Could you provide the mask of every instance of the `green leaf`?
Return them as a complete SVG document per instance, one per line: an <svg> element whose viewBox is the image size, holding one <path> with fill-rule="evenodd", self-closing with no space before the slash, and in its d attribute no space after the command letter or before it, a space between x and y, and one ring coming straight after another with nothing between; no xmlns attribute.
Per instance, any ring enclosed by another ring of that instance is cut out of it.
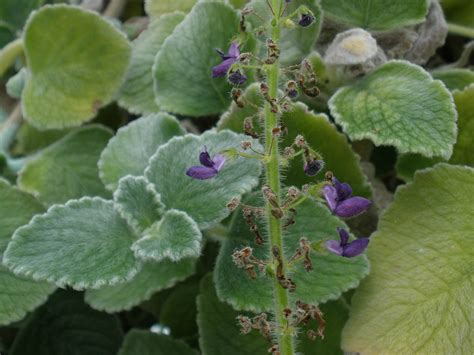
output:
<svg viewBox="0 0 474 355"><path fill-rule="evenodd" d="M128 66L131 49L126 37L109 22L96 13L75 7L61 5L51 6L43 7L31 16L26 26L24 34L24 45L28 68L28 79L22 95L23 114L31 124L39 128L61 128L79 125L95 116L99 108L109 102L120 86Z"/></svg>
<svg viewBox="0 0 474 355"><path fill-rule="evenodd" d="M439 81L434 80L422 68L405 61L391 61L375 70L371 73L352 85L339 89L329 102L331 113L349 136L352 140L370 139L377 145L393 145L402 153L420 153L429 157L438 155L449 158L452 152L452 147L456 139L456 113L451 95L444 85Z"/></svg>
<svg viewBox="0 0 474 355"><path fill-rule="evenodd" d="M9 96L13 98L20 99L26 82L27 76L27 72L26 68L23 68L19 71L7 81L6 85L6 89Z"/></svg>
<svg viewBox="0 0 474 355"><path fill-rule="evenodd" d="M200 256L202 235L197 224L184 212L172 209L166 212L161 220L153 224L150 228L145 231L144 236L133 244L131 248L135 252L135 256L140 259L146 261L152 260L159 261L170 259L173 261L178 261L184 258L196 258Z"/></svg>
<svg viewBox="0 0 474 355"><path fill-rule="evenodd" d="M322 10L318 0L301 0L289 3L285 13L290 14L303 5L309 8L313 13L315 17L314 23L308 27L302 27L296 24L295 28L283 28L281 32L280 47L281 53L280 62L283 66L299 64L303 58L311 52L319 36L322 23ZM265 1L255 0L248 5L261 17L267 21L271 21L273 15ZM262 20L256 16L251 15L247 18L252 24L256 28L262 25ZM262 57L266 55L266 47L262 46L261 52ZM272 35L268 33L264 35L264 40ZM299 21L299 18L293 18L294 21Z"/></svg>
<svg viewBox="0 0 474 355"><path fill-rule="evenodd" d="M425 157L419 154L410 154L404 154L399 156L396 163L397 176L402 179L406 181L412 181L416 171L431 167L436 164L440 162L445 162L446 160L442 158L438 157L433 157L431 158Z"/></svg>
<svg viewBox="0 0 474 355"><path fill-rule="evenodd" d="M105 189L100 179L97 164L101 153L112 135L110 130L98 125L91 125L76 130L68 134L52 145L42 151L32 159L27 161L19 174L18 183L21 188L37 196L39 200L49 205L56 203L64 203L68 200L85 196L96 196L109 197L110 193Z"/></svg>
<svg viewBox="0 0 474 355"><path fill-rule="evenodd" d="M254 243L254 237L239 210L234 216L230 228L230 237L223 242L217 261L214 276L218 295L220 299L230 304L237 310L247 310L257 312L273 310L273 287L271 279L261 274L257 280L252 280L243 269L238 269L232 260L231 255L236 249L240 249L248 245L253 248L253 255L262 260L270 259L269 245L259 246ZM290 294L292 302L298 300L313 304L323 303L329 300L337 299L341 293L358 286L360 280L368 274L369 269L366 257L346 258L327 253L322 254L312 253L312 258L314 270L310 272L305 272L301 262L296 266L289 275L296 284L296 291ZM325 206L308 199L296 208L296 223L286 230L284 240L287 259L291 257L298 247L300 238L304 236L311 242L317 242L330 239L338 239L336 228L341 227L347 228L344 222L333 216ZM248 202L252 205L258 204L258 199ZM263 224L258 223L260 230L264 230Z"/></svg>
<svg viewBox="0 0 474 355"><path fill-rule="evenodd" d="M472 28L474 28L474 2L467 0L445 0L441 2L445 15L448 21L454 23Z"/></svg>
<svg viewBox="0 0 474 355"><path fill-rule="evenodd" d="M255 331L246 335L240 334L240 328L237 323L236 318L240 313L235 311L227 304L220 301L217 296L212 281L212 275L208 274L201 280L201 292L198 298L197 304L198 308L198 316L197 320L200 336L199 345L204 354L209 355L218 355L225 354L229 355L246 354L265 354L267 350L270 346L262 336Z"/></svg>
<svg viewBox="0 0 474 355"><path fill-rule="evenodd" d="M183 280L195 272L195 259L185 259L178 262L174 262L167 259L158 263L154 262L144 263L141 269L136 276L127 282L112 286L108 286L95 290L88 289L85 294L85 301L95 309L105 311L110 313L119 311L128 310L142 302L150 299L154 293L173 286L178 282Z"/></svg>
<svg viewBox="0 0 474 355"><path fill-rule="evenodd" d="M214 178L206 180L195 180L185 174L186 170L192 166L199 165L199 154L206 145L211 156L221 153L225 150L232 149L240 149L241 141L248 140L248 136L238 135L229 131L222 131L218 133L210 130L199 136L189 134L183 137L175 137L165 145L161 146L150 160L149 165L145 172L147 179L154 184L157 191L161 196L163 202L168 209L177 209L185 212L198 224L201 229L209 228L223 219L229 214L226 204L233 198L238 197L254 188L258 183L261 170L261 164L259 160L240 157L227 159L222 169ZM255 149L262 149L258 143L254 142Z"/></svg>
<svg viewBox="0 0 474 355"><path fill-rule="evenodd" d="M149 183L143 176L136 177L132 176L126 176L120 180L118 188L114 194L114 206L119 213L128 223L134 230L137 234L141 234L163 215L165 206L161 202L160 197L156 191L153 184Z"/></svg>
<svg viewBox="0 0 474 355"><path fill-rule="evenodd" d="M120 324L115 316L93 310L83 302L81 293L61 290L55 293L46 304L37 310L26 325L22 328L16 337L9 354L14 355L81 355L88 354L115 355L119 348L123 337Z"/></svg>
<svg viewBox="0 0 474 355"><path fill-rule="evenodd" d="M474 84L474 71L469 69L451 68L453 69L436 70L431 73L434 79L442 80L449 90L462 90L468 86Z"/></svg>
<svg viewBox="0 0 474 355"><path fill-rule="evenodd" d="M166 335L157 334L144 330L132 329L126 336L123 344L118 354L119 355L184 355L197 354L195 350L191 349L187 344L179 340L174 339Z"/></svg>
<svg viewBox="0 0 474 355"><path fill-rule="evenodd" d="M156 151L159 146L165 143L174 136L183 135L185 132L174 117L165 113L159 113L142 117L119 129L115 137L111 139L102 154L98 164L99 165L100 177L107 188L112 191L116 189L119 179L127 175L143 175L149 159Z"/></svg>
<svg viewBox="0 0 474 355"><path fill-rule="evenodd" d="M354 0L350 1L338 0L322 0L322 6L327 17L337 22L340 22L355 27L361 27L373 31L386 31L405 26L423 22L428 11L429 0L414 0L410 1L402 0Z"/></svg>
<svg viewBox="0 0 474 355"><path fill-rule="evenodd" d="M474 346L474 334L472 324L474 310L472 306L474 255L472 246L474 225L472 197L474 193L474 172L472 168L438 164L435 168L416 173L414 182L398 189L393 203L385 212L380 221L378 231L373 235L368 253L372 267L370 276L363 282L353 297L350 318L344 329L342 347L347 351L374 354L386 353L395 354L469 354Z"/></svg>
<svg viewBox="0 0 474 355"><path fill-rule="evenodd" d="M324 171L332 171L339 180L350 183L356 195L371 196L371 191L368 182L359 165L359 158L353 151L345 136L338 132L337 128L329 121L326 115L312 113L303 103L295 103L291 110L282 114L281 119L284 126L288 128L288 135L282 138L281 147L290 146L298 134L303 134L310 145L321 154L325 162L325 167L319 175L324 177ZM243 96L243 101L250 103L240 109L234 102L228 111L222 115L218 125L218 129L230 129L237 132L242 132L244 119L248 117L253 117L253 123L256 131L261 132L256 107L263 104L263 98L260 93L258 83L248 87ZM310 182L314 182L314 178L304 175L302 158L293 159L285 173L285 185L295 185L299 187Z"/></svg>
<svg viewBox="0 0 474 355"><path fill-rule="evenodd" d="M151 17L159 18L162 15L170 12L177 11L181 11L186 13L191 10L191 9L198 0L181 0L178 2L171 0L145 0L145 10L147 14Z"/></svg>
<svg viewBox="0 0 474 355"><path fill-rule="evenodd" d="M133 43L131 62L123 85L119 93L119 104L131 112L139 114L153 113L159 111L159 106L156 104L153 86L152 68L156 55L165 40L173 31L177 24L181 22L184 18L184 14L178 13L164 15L151 22L147 29L140 34L140 35Z"/></svg>
<svg viewBox="0 0 474 355"><path fill-rule="evenodd" d="M28 155L46 147L52 144L62 138L71 131L71 129L55 130L45 130L41 131L24 121L17 133L16 143L12 149L15 154L22 155Z"/></svg>
<svg viewBox="0 0 474 355"><path fill-rule="evenodd" d="M238 28L239 19L235 11L226 4L214 2L199 2L167 39L162 46L156 57L153 72L156 99L159 106L164 110L182 115L201 116L219 113L226 109L231 100L229 94L231 87L224 78L211 78L212 67L221 62L220 56L215 52L215 48L220 48L226 52Z"/></svg>
<svg viewBox="0 0 474 355"><path fill-rule="evenodd" d="M79 200L71 200L65 205L54 205L45 214L35 216L29 224L17 229L4 255L4 264L12 270L15 274L27 276L39 281L43 280L54 283L59 287L70 286L76 289L95 288L107 285L112 285L130 280L139 271L140 263L136 261L130 248L136 237L132 233L126 223L113 208L113 203L99 198L90 198L86 197Z"/></svg>
<svg viewBox="0 0 474 355"><path fill-rule="evenodd" d="M21 30L30 13L37 8L41 6L44 2L44 0L2 0L0 3L0 21L9 27L13 33L17 31Z"/></svg>

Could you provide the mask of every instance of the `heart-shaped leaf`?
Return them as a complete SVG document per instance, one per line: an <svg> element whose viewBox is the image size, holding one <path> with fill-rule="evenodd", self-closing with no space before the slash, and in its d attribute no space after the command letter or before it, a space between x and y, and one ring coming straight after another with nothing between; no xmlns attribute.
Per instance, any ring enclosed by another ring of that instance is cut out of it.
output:
<svg viewBox="0 0 474 355"><path fill-rule="evenodd" d="M28 79L22 95L23 113L30 123L39 128L60 128L79 125L95 116L99 108L111 100L114 93L119 89L128 66L131 50L126 37L109 22L96 13L71 6L61 5L47 6L43 7L31 16L25 28L24 37L24 45L28 68Z"/></svg>
<svg viewBox="0 0 474 355"><path fill-rule="evenodd" d="M470 353L474 345L472 321L474 314L472 305L474 256L473 248L474 208L472 201L474 194L474 168L438 164L435 168L416 173L413 183L398 189L393 203L385 212L380 221L378 230L373 236L368 252L372 267L370 275L361 285L353 297L349 321L344 329L342 346L345 351L373 354L387 353L396 354L411 354L415 353L438 354Z"/></svg>
<svg viewBox="0 0 474 355"><path fill-rule="evenodd" d="M56 205L50 208L45 214L35 216L29 224L17 229L4 255L4 264L17 274L27 276L39 281L43 280L54 283L60 287L70 286L76 289L91 288L97 288L106 285L112 285L130 280L138 271L141 265L134 257L130 248L136 238L126 223L114 209L112 201L106 201L100 198L90 198L86 197L79 200L71 200L65 205Z"/></svg>
<svg viewBox="0 0 474 355"><path fill-rule="evenodd" d="M100 177L108 189L114 191L117 187L118 181L123 177L127 175L132 175L136 176L143 175L149 159L156 151L159 146L165 143L174 136L179 135L183 135L185 131L174 117L165 113L159 113L142 117L119 129L115 137L111 139L102 154L98 164L100 173Z"/></svg>
<svg viewBox="0 0 474 355"><path fill-rule="evenodd" d="M391 61L377 69L352 85L339 89L329 102L331 113L351 139L358 140L366 138L370 139L377 145L393 145L402 153L420 153L426 156L441 156L449 158L452 152L452 147L456 139L456 112L451 94L440 81L433 80L429 74L420 67L404 61Z"/></svg>
<svg viewBox="0 0 474 355"><path fill-rule="evenodd" d="M198 353L187 345L187 344L182 341L174 339L167 335L157 334L144 330L132 329L127 335L121 348L118 355L194 355Z"/></svg>

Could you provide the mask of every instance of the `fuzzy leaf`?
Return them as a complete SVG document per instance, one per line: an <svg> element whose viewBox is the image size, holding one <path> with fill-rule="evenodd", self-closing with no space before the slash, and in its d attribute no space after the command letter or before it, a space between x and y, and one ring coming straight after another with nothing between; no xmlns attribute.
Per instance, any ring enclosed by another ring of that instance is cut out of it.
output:
<svg viewBox="0 0 474 355"><path fill-rule="evenodd" d="M239 210L231 221L230 237L223 242L217 261L214 276L218 296L222 300L230 304L237 310L247 310L257 312L273 310L273 286L270 278L260 275L257 280L252 280L243 269L237 269L231 258L233 251L249 245L253 248L253 253L257 258L265 260L270 258L269 245L259 246L254 243L254 237L242 216ZM313 253L312 258L314 268L313 272L306 272L300 262L289 276L296 284L296 291L290 294L293 301L299 300L313 304L323 303L329 300L336 299L346 290L357 287L360 280L368 274L369 269L366 257L345 258L328 253L321 254ZM296 208L296 217L295 224L287 228L284 239L287 259L291 257L298 246L300 238L304 236L311 242L332 239L338 239L336 227L346 227L342 221L331 215L327 208L313 201L305 201ZM259 202L251 200L251 205ZM260 230L264 230L263 226L259 224Z"/></svg>
<svg viewBox="0 0 474 355"><path fill-rule="evenodd" d="M112 201L106 201L100 198L90 198L86 197L79 200L71 200L65 205L56 205L50 208L45 214L35 216L28 225L17 229L4 255L4 264L17 274L27 276L39 281L43 280L54 283L60 287L70 286L76 289L91 288L97 288L106 285L111 285L130 280L139 270L140 264L136 261L130 248L136 238L131 232L127 224L114 209Z"/></svg>
<svg viewBox="0 0 474 355"><path fill-rule="evenodd" d="M110 130L100 126L92 125L75 130L44 150L26 163L19 174L18 183L21 188L37 196L39 200L49 205L56 203L64 203L68 200L85 196L94 196L109 197L110 193L105 189L100 179L97 164L100 155L112 135Z"/></svg>
<svg viewBox="0 0 474 355"><path fill-rule="evenodd" d="M440 81L433 80L422 68L404 61L391 61L375 70L371 73L352 85L339 89L329 102L332 115L351 139L356 140L367 138L372 140L377 145L393 145L402 153L420 153L429 157L438 155L450 158L452 151L452 147L456 139L456 113L451 94Z"/></svg>
<svg viewBox="0 0 474 355"><path fill-rule="evenodd" d="M82 355L86 354L115 355L119 348L123 337L120 324L115 316L93 310L84 303L82 293L60 290L51 297L48 302L36 311L25 326L21 328L9 353L13 355Z"/></svg>
<svg viewBox="0 0 474 355"><path fill-rule="evenodd" d="M471 85L474 84L474 71L469 69L452 68L454 69L437 70L432 72L433 79L441 80L446 85L448 89L453 90L462 90Z"/></svg>
<svg viewBox="0 0 474 355"><path fill-rule="evenodd" d="M6 89L9 96L13 98L20 99L26 82L27 72L26 68L22 68L21 70L17 72L14 76L10 77L6 84Z"/></svg>
<svg viewBox="0 0 474 355"><path fill-rule="evenodd" d="M243 193L248 192L258 184L261 168L260 162L256 159L251 159L240 157L234 159L228 158L222 169L214 178L206 180L195 180L186 175L186 170L192 166L199 165L198 155L206 145L211 157L228 149L240 149L240 141L248 140L248 136L238 135L229 131L222 131L218 133L210 130L199 136L189 134L183 137L175 137L165 145L161 146L150 160L149 165L145 172L147 179L154 184L157 191L161 196L163 202L168 209L176 209L186 212L202 229L210 227L230 214L225 205L234 197L240 197ZM261 149L258 143L254 142L256 149Z"/></svg>
<svg viewBox="0 0 474 355"><path fill-rule="evenodd" d="M167 259L158 263L154 262L144 263L142 268L134 278L127 282L112 286L108 286L95 290L87 290L85 294L85 301L95 309L111 313L130 309L140 303L149 299L155 292L172 287L178 282L183 280L195 272L195 259L185 259L178 262L173 262Z"/></svg>
<svg viewBox="0 0 474 355"><path fill-rule="evenodd" d="M142 117L119 129L115 137L110 140L107 146L102 153L98 165L99 165L100 177L108 189L114 191L117 187L118 181L123 177L127 175L132 175L136 176L143 175L149 159L156 151L159 146L165 143L174 136L184 134L184 129L180 126L178 121L172 116L165 113L159 113Z"/></svg>
<svg viewBox="0 0 474 355"><path fill-rule="evenodd" d="M229 92L231 87L224 78L211 78L211 68L221 62L220 56L215 51L215 47L227 51L232 38L237 32L239 20L237 14L231 7L225 4L216 2L202 2L197 4L186 17L175 29L162 46L156 57L153 72L156 99L159 106L164 110L182 115L201 116L223 112L230 102Z"/></svg>
<svg viewBox="0 0 474 355"><path fill-rule="evenodd" d="M134 113L143 114L158 112L159 108L155 101L153 86L152 68L156 54L160 49L165 40L173 31L177 24L181 22L184 18L184 14L178 13L171 13L163 16L151 22L147 29L140 34L140 35L133 43L131 62L123 85L119 94L119 104Z"/></svg>
<svg viewBox="0 0 474 355"><path fill-rule="evenodd" d="M151 17L158 18L162 15L170 12L177 11L187 12L191 10L191 9L198 0L181 0L178 2L171 0L145 0L145 10L147 14Z"/></svg>
<svg viewBox="0 0 474 355"><path fill-rule="evenodd" d="M428 354L469 354L474 346L474 329L472 325L474 310L472 306L474 255L473 247L474 207L472 200L474 193L474 169L440 164L433 168L416 174L414 182L398 189L393 203L385 212L373 237L368 253L372 266L370 275L361 285L353 297L350 318L344 329L342 347L347 351L374 354L386 353L397 354L423 353Z"/></svg>
<svg viewBox="0 0 474 355"><path fill-rule="evenodd" d="M42 5L46 1L42 0L2 0L0 3L0 23L3 23L10 29L14 32L21 30L30 13L34 10Z"/></svg>
<svg viewBox="0 0 474 355"><path fill-rule="evenodd" d="M199 342L201 350L207 355L218 355L225 354L229 355L246 354L265 354L269 346L265 339L261 335L255 331L249 334L245 335L240 334L240 328L237 323L236 318L240 313L233 310L231 306L220 301L216 294L212 280L212 275L208 274L201 280L201 292L197 299L198 311L198 316L197 320L200 338Z"/></svg>
<svg viewBox="0 0 474 355"><path fill-rule="evenodd" d="M429 0L413 0L409 1L403 0L353 0L349 1L339 0L322 0L322 5L326 16L332 20L356 27L361 27L373 31L387 31L396 28L423 22L428 11Z"/></svg>
<svg viewBox="0 0 474 355"><path fill-rule="evenodd" d="M110 101L120 86L128 66L131 50L126 37L109 22L96 13L76 7L62 5L48 6L43 7L31 16L25 28L24 37L25 52L29 70L27 83L22 96L23 113L30 123L39 128L60 128L79 125L95 116L99 108Z"/></svg>
<svg viewBox="0 0 474 355"><path fill-rule="evenodd" d="M198 353L195 350L191 349L187 344L182 341L174 339L166 335L157 334L144 330L132 329L127 335L121 348L118 355L194 355Z"/></svg>
<svg viewBox="0 0 474 355"><path fill-rule="evenodd" d="M118 188L114 194L114 206L119 213L135 231L137 234L141 234L146 229L152 226L152 224L160 219L164 212L164 206L161 202L160 197L156 191L153 184L149 183L143 176L136 177L132 176L126 176L120 180Z"/></svg>
<svg viewBox="0 0 474 355"><path fill-rule="evenodd" d="M153 224L150 228L145 231L144 236L132 245L132 249L135 253L136 257L145 261L151 260L158 261L169 259L173 261L178 261L184 258L196 258L200 256L202 235L197 224L184 212L172 209L166 212L161 220Z"/></svg>
<svg viewBox="0 0 474 355"><path fill-rule="evenodd" d="M28 155L35 152L39 150L47 147L62 138L73 129L65 129L59 130L55 129L51 130L40 130L34 127L26 122L24 122L18 131L16 139L16 143L12 149L15 154L22 155Z"/></svg>

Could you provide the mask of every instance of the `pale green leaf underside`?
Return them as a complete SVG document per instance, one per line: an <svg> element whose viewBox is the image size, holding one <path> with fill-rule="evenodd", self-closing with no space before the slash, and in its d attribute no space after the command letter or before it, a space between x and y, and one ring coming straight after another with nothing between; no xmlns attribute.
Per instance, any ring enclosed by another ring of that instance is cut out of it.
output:
<svg viewBox="0 0 474 355"><path fill-rule="evenodd" d="M123 178L119 181L119 185L117 189L114 193L114 207L119 213L128 223L138 235L142 234L144 230L152 226L152 224L160 219L164 212L164 206L161 202L160 198L153 185L146 180L143 176L129 176Z"/></svg>
<svg viewBox="0 0 474 355"><path fill-rule="evenodd" d="M239 210L235 215L231 225L230 238L225 240L221 248L214 273L214 278L219 298L231 304L235 309L259 312L273 310L273 286L270 278L260 275L257 280L250 279L244 269L237 269L231 258L233 251L249 245L253 248L255 257L265 260L269 258L269 245L259 246L254 243L254 237L242 216ZM360 280L368 274L369 269L366 257L345 258L328 253L322 254L312 253L314 271L307 273L300 263L289 276L296 284L296 291L290 294L292 302L299 300L313 304L323 303L329 300L338 298L341 293L357 286ZM316 241L332 239L338 239L336 228L341 227L347 228L343 222L332 215L324 205L311 201L306 201L296 208L296 223L287 229L284 238L286 252L288 259L292 256L298 246L300 238L304 236L310 241ZM259 229L264 230L262 224Z"/></svg>
<svg viewBox="0 0 474 355"><path fill-rule="evenodd" d="M220 56L215 52L215 48L220 48L226 52L238 28L239 19L235 11L226 4L214 2L203 2L196 5L186 17L175 29L172 35L167 38L157 55L153 69L153 74L156 99L159 106L164 110L182 115L201 116L218 113L224 111L230 102L230 87L225 78L211 78L212 67L221 62Z"/></svg>
<svg viewBox="0 0 474 355"><path fill-rule="evenodd" d="M181 0L177 1L173 0L145 0L145 10L147 14L151 17L157 18L164 14L171 12L176 11L188 12L198 0Z"/></svg>
<svg viewBox="0 0 474 355"><path fill-rule="evenodd" d="M474 310L472 306L474 257L473 241L474 219L474 206L471 199L474 194L474 170L470 168L440 164L432 169L427 169L415 175L414 182L398 189L392 204L381 218L378 231L374 234L368 253L372 266L370 275L361 285L352 299L350 318L343 332L343 350L366 354L470 354L474 346Z"/></svg>
<svg viewBox="0 0 474 355"><path fill-rule="evenodd" d="M177 24L184 19L184 14L178 13L174 13L165 15L151 22L147 29L141 33L139 37L133 42L132 55L130 65L123 85L119 93L119 104L134 113L146 114L159 111L159 108L155 101L153 85L152 68L154 61L156 55L165 40L173 31Z"/></svg>
<svg viewBox="0 0 474 355"><path fill-rule="evenodd" d="M131 279L138 271L141 265L136 261L130 248L136 238L131 232L127 224L114 209L112 201L106 201L100 198L90 198L86 197L79 200L71 200L65 205L56 205L50 208L45 214L35 216L29 224L17 229L4 255L4 264L17 274L27 276L38 281L46 281L54 283L59 287L70 286L76 289L93 288L120 283Z"/></svg>
<svg viewBox="0 0 474 355"><path fill-rule="evenodd" d="M29 70L27 83L22 96L23 113L30 123L39 128L59 128L71 126L77 126L95 116L98 108L109 102L120 86L128 65L131 51L130 46L125 36L110 23L95 13L71 6L58 5L54 6L45 6L31 16L25 28L24 37L25 52Z"/></svg>
<svg viewBox="0 0 474 355"><path fill-rule="evenodd" d="M283 137L282 147L290 146L297 134L303 134L310 145L320 153L324 159L326 165L318 176L323 177L325 171L332 171L339 180L350 183L355 195L370 196L371 192L368 182L359 165L359 158L353 151L345 136L329 121L326 115L312 113L303 103L296 103L290 111L283 113L281 118L284 126L288 128L288 135ZM253 123L256 131L261 132L260 124L257 116L257 111L253 105L248 104L242 109L233 103L228 111L222 115L218 125L218 129L230 129L239 133L243 131L243 123L245 118L254 116ZM314 178L304 174L302 158L293 159L284 175L286 184L300 187L306 183L314 182ZM243 99L258 106L263 104L263 98L259 92L259 84L253 84L246 89Z"/></svg>
<svg viewBox="0 0 474 355"><path fill-rule="evenodd" d="M175 137L166 144L159 148L154 156L150 158L150 162L145 172L147 179L154 184L157 191L161 196L163 202L168 209L177 209L185 212L198 224L201 229L207 228L225 218L229 213L225 205L233 198L240 196L257 185L261 171L261 164L259 160L240 157L233 159L227 159L222 169L214 178L206 180L195 180L186 175L186 170L192 166L199 165L199 154L206 146L211 157L229 148L240 149L241 141L248 140L248 136L239 135L229 131L222 131L218 133L210 130L199 136L189 134L183 137ZM255 140L254 146L257 150L262 148Z"/></svg>
<svg viewBox="0 0 474 355"><path fill-rule="evenodd" d="M425 0L353 0L349 1L343 0L322 0L322 5L326 16L336 21L356 27L360 27L374 31L387 31L396 28L408 25L412 25L424 21L425 15L427 14L429 1Z"/></svg>
<svg viewBox="0 0 474 355"><path fill-rule="evenodd" d="M64 203L71 199L79 198L83 196L94 196L109 197L110 193L105 189L100 179L97 164L101 153L112 136L111 131L101 126L90 125L71 132L55 143L42 151L32 159L27 161L19 174L18 183L21 188L35 195L41 201L48 205L56 203Z"/></svg>
<svg viewBox="0 0 474 355"><path fill-rule="evenodd" d="M114 191L117 187L118 181L123 177L127 175L142 175L148 163L149 158L154 154L159 146L165 143L174 136L179 135L183 135L185 131L174 117L165 113L159 113L142 117L119 129L115 137L110 140L109 143L102 153L99 163L98 162L100 177L108 189Z"/></svg>
<svg viewBox="0 0 474 355"><path fill-rule="evenodd" d="M446 85L448 89L453 90L462 90L468 86L474 84L474 70L457 68L451 68L453 69L438 70L431 72L433 78L440 80Z"/></svg>
<svg viewBox="0 0 474 355"><path fill-rule="evenodd" d="M144 263L140 271L130 281L113 286L106 286L96 290L87 290L85 294L85 301L94 308L103 311L111 313L130 309L138 304L151 298L154 293L173 286L178 282L183 280L195 272L195 259L186 259L178 262L174 262L169 260L164 260L158 263L154 262Z"/></svg>
<svg viewBox="0 0 474 355"><path fill-rule="evenodd" d="M58 290L41 308L37 309L29 320L20 330L8 354L15 355L83 355L88 354L115 355L119 349L123 336L119 321L115 316L93 310L84 303L82 293Z"/></svg>
<svg viewBox="0 0 474 355"><path fill-rule="evenodd" d="M199 329L199 345L204 354L209 355L215 355L266 354L269 347L267 341L256 331L246 335L241 335L239 326L235 318L242 313L236 311L229 305L219 300L216 294L212 280L212 275L208 273L201 281L200 290L200 294L197 301L198 313L197 321Z"/></svg>
<svg viewBox="0 0 474 355"><path fill-rule="evenodd" d="M168 259L174 261L178 261L184 258L196 258L200 256L202 235L197 224L184 212L172 209L166 212L161 219L144 232L144 236L133 244L132 247L136 257L142 260L162 261Z"/></svg>
<svg viewBox="0 0 474 355"><path fill-rule="evenodd" d="M187 344L182 341L174 339L169 336L161 334L157 334L144 330L132 329L127 335L121 348L118 355L191 355L196 354L195 350L191 349Z"/></svg>
<svg viewBox="0 0 474 355"><path fill-rule="evenodd" d="M419 153L429 157L436 156L451 157L452 147L456 139L456 113L451 94L441 82L433 79L422 68L404 61L391 61L377 69L351 86L339 89L329 102L332 115L351 139L358 140L367 138L372 140L376 145L393 145L402 153Z"/></svg>

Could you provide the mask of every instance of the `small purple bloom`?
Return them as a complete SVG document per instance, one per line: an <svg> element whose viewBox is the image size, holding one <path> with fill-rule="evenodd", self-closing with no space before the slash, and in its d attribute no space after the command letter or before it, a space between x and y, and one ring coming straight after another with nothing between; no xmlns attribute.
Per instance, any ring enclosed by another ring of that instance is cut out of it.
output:
<svg viewBox="0 0 474 355"><path fill-rule="evenodd" d="M237 60L240 54L239 46L237 42L232 42L227 54L224 54L221 50L215 49L221 55L222 61L219 65L212 67L212 76L213 78L226 76L229 69Z"/></svg>
<svg viewBox="0 0 474 355"><path fill-rule="evenodd" d="M229 82L234 85L240 85L244 84L247 79L247 77L240 69L230 72L228 76L228 78Z"/></svg>
<svg viewBox="0 0 474 355"><path fill-rule="evenodd" d="M199 160L202 166L193 166L186 171L186 175L190 176L192 178L200 180L204 180L212 178L221 170L225 162L226 158L222 155L217 155L211 158L206 148L202 151L199 156Z"/></svg>
<svg viewBox="0 0 474 355"><path fill-rule="evenodd" d="M303 27L307 27L311 25L313 22L315 18L311 14L305 13L307 14L302 14L300 19L298 23L299 23L299 25Z"/></svg>
<svg viewBox="0 0 474 355"><path fill-rule="evenodd" d="M326 242L326 248L331 252L337 255L350 258L362 254L367 247L369 242L369 238L360 238L353 241L349 243L349 233L345 229L341 228L337 228L340 237L340 241L334 240L330 240Z"/></svg>
<svg viewBox="0 0 474 355"><path fill-rule="evenodd" d="M319 160L313 159L311 159L307 161L304 166L304 171L306 175L311 176L315 176L321 170L323 166L323 162Z"/></svg>
<svg viewBox="0 0 474 355"><path fill-rule="evenodd" d="M333 178L333 185L326 185L323 189L323 193L329 208L337 216L345 218L353 217L366 211L371 206L371 201L365 198L357 196L352 197L352 190L349 184L345 183L341 183L335 178Z"/></svg>

